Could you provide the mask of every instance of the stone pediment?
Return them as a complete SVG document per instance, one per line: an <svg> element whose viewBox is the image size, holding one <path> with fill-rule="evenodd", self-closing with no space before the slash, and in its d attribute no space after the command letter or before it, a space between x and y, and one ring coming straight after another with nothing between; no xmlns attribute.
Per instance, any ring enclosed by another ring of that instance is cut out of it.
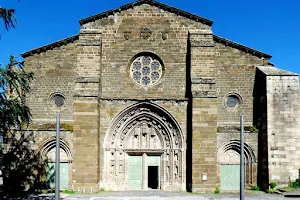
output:
<svg viewBox="0 0 300 200"><path fill-rule="evenodd" d="M98 20L109 16L122 11L130 9L134 7L139 6L143 4L147 4L158 8L167 11L189 19L195 21L200 22L209 26L213 25L213 21L193 14L176 8L159 2L152 0L138 0L138 1L126 4L116 9L106 11L83 19L79 21L80 25L81 25Z"/></svg>

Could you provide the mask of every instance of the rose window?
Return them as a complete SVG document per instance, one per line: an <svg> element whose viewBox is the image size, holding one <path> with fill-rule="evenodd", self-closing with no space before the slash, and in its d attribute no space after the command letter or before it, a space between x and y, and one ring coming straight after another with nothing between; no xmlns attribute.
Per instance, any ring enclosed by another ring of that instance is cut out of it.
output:
<svg viewBox="0 0 300 200"><path fill-rule="evenodd" d="M161 63L157 60L149 56L140 56L134 60L131 66L131 75L134 81L140 85L147 86L152 85L158 82L162 75L162 67Z"/></svg>

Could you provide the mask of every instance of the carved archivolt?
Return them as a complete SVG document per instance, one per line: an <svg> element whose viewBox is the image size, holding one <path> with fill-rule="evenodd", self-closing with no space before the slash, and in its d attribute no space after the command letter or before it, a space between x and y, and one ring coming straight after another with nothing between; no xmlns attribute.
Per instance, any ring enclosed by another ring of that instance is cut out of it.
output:
<svg viewBox="0 0 300 200"><path fill-rule="evenodd" d="M183 158L184 152L182 133L180 127L172 116L165 110L157 105L148 102L146 103L139 103L126 109L115 118L106 136L104 147L105 145L106 177L106 185L110 185L114 187L109 189L127 189L121 187L126 185L126 155L143 153L161 155L162 176L161 179L162 184L175 184L179 185L182 183L183 171Z"/></svg>
<svg viewBox="0 0 300 200"><path fill-rule="evenodd" d="M38 150L43 159L49 159L47 160L53 162L55 161L55 157L56 141L54 137L51 137L44 141L40 146ZM65 162L66 161L70 163L71 161L72 163L72 154L68 145L62 138L60 141L60 151L61 156L60 160Z"/></svg>
<svg viewBox="0 0 300 200"><path fill-rule="evenodd" d="M240 152L241 148L239 140L233 140L221 146L218 152L218 162L222 165L239 165L240 163ZM245 184L250 186L256 184L256 174L255 176L257 169L256 160L253 149L252 150L251 146L246 143L244 143L244 149L245 173Z"/></svg>

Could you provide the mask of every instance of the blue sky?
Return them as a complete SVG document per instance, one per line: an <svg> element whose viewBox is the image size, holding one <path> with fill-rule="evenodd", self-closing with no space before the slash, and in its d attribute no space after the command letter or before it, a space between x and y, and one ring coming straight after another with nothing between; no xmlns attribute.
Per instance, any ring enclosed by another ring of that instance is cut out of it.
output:
<svg viewBox="0 0 300 200"><path fill-rule="evenodd" d="M270 61L280 68L295 72L300 74L300 64L299 60L300 56L300 0L190 0L158 0L161 2L209 19L214 21L213 28L213 32L218 35L250 47L272 55L273 57ZM70 36L78 33L80 27L78 21L79 20L107 10L117 8L122 5L132 2L131 0L29 0L1 0L0 7L16 8L16 16L18 23L17 27L7 32L2 24L0 24L0 31L1 35L0 46L0 63L5 64L8 60L10 53L17 56L21 53Z"/></svg>

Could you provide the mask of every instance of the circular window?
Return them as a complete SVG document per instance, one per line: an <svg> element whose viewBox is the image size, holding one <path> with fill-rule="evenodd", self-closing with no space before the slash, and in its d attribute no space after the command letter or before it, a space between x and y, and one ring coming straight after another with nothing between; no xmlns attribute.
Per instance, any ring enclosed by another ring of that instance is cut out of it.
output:
<svg viewBox="0 0 300 200"><path fill-rule="evenodd" d="M137 58L132 62L130 72L131 70L131 76L134 81L140 85L145 86L149 86L154 84L158 82L162 75L162 66L160 62L156 59L155 59L150 56L141 56Z"/></svg>
<svg viewBox="0 0 300 200"><path fill-rule="evenodd" d="M53 93L50 97L50 102L52 106L59 108L63 107L65 104L65 98L62 94L56 93L54 95Z"/></svg>
<svg viewBox="0 0 300 200"><path fill-rule="evenodd" d="M242 103L242 99L240 95L235 93L231 93L227 95L226 96L224 99L224 106L229 109L235 109L239 107Z"/></svg>

